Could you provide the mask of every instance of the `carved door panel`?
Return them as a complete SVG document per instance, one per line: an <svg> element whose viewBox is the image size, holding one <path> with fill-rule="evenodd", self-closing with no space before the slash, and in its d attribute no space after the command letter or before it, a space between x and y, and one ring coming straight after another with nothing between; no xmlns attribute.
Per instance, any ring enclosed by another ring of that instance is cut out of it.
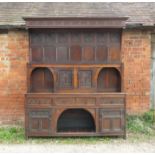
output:
<svg viewBox="0 0 155 155"><path fill-rule="evenodd" d="M45 110L43 109L39 110L33 109L35 110L28 110L28 128L29 134L33 136L33 135L42 136L47 136L51 135L52 130L51 127L51 110Z"/></svg>
<svg viewBox="0 0 155 155"><path fill-rule="evenodd" d="M123 109L117 110L105 109L101 109L100 112L100 131L103 133L118 133L118 132L122 133L124 130L124 113Z"/></svg>
<svg viewBox="0 0 155 155"><path fill-rule="evenodd" d="M92 86L92 70L79 70L78 73L78 78L79 88L91 88Z"/></svg>
<svg viewBox="0 0 155 155"><path fill-rule="evenodd" d="M66 69L62 70L64 69L58 71L58 86L60 89L64 89L73 88L73 71L71 70L64 70Z"/></svg>

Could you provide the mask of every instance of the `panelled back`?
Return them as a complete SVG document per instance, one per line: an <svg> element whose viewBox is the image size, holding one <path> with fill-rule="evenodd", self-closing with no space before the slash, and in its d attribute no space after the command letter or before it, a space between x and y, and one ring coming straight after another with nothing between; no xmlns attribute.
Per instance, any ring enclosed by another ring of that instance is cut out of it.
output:
<svg viewBox="0 0 155 155"><path fill-rule="evenodd" d="M113 63L120 62L120 53L121 49L120 45L121 39L121 32L118 30L101 29L99 30L74 29L74 30L63 29L61 30L44 29L40 30L31 30L30 33L30 39L31 63L58 64L76 64L87 63L85 64L94 63Z"/></svg>

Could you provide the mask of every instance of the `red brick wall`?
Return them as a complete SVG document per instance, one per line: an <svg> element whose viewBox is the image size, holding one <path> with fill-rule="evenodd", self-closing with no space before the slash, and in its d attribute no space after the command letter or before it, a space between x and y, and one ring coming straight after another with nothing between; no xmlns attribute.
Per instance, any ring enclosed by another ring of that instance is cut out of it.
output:
<svg viewBox="0 0 155 155"><path fill-rule="evenodd" d="M26 64L28 60L28 33L24 30L9 30L7 34L0 33L0 124L15 124L24 122L24 95L27 89L26 86ZM136 113L143 112L149 110L150 78L150 36L149 32L137 30L124 30L122 36L122 59L124 63L124 87L127 94L127 111L130 113Z"/></svg>
<svg viewBox="0 0 155 155"><path fill-rule="evenodd" d="M150 73L151 53L151 37L149 32L144 30L135 30L129 29L131 30L124 30L122 36L122 59L124 63L124 87L125 91L127 94L127 109L128 113L141 113L149 110L150 98Z"/></svg>
<svg viewBox="0 0 155 155"><path fill-rule="evenodd" d="M24 95L26 91L26 66L28 54L28 36L26 31L20 30L9 30L8 33L0 33L0 124L12 124L19 123L23 122L24 118Z"/></svg>

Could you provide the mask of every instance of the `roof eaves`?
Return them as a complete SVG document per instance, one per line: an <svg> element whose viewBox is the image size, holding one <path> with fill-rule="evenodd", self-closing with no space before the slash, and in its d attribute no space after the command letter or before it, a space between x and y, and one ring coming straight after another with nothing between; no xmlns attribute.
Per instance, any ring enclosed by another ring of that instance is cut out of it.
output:
<svg viewBox="0 0 155 155"><path fill-rule="evenodd" d="M155 23L150 24L136 23L127 23L126 26L126 28L155 28Z"/></svg>

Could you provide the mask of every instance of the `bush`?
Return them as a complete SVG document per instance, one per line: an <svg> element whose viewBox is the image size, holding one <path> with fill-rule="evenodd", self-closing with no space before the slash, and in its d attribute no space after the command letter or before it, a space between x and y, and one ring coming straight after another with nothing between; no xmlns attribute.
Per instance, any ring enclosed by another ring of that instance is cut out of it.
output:
<svg viewBox="0 0 155 155"><path fill-rule="evenodd" d="M153 128L154 119L153 116L154 118L153 114L153 110L149 110L151 111L145 113L141 115L127 116L127 130L129 130L131 132L138 133L142 133L150 135L151 134L155 133L154 129Z"/></svg>
<svg viewBox="0 0 155 155"><path fill-rule="evenodd" d="M1 128L0 129L0 143L3 142L8 142L8 143L16 141L14 142L19 143L20 143L24 141L24 129L20 127L3 127Z"/></svg>

